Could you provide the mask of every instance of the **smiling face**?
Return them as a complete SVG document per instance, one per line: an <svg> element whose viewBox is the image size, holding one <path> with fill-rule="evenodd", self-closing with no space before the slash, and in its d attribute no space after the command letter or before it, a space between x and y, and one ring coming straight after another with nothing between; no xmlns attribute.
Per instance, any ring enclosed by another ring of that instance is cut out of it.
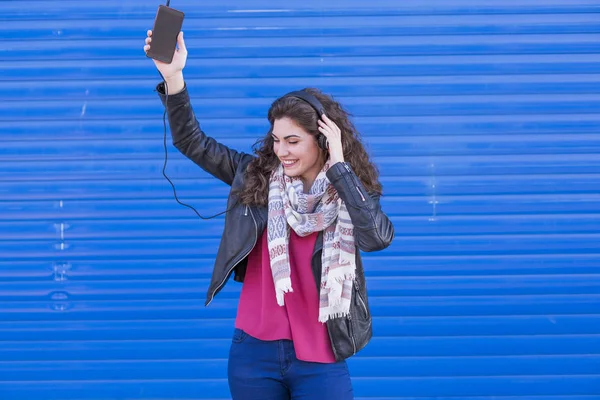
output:
<svg viewBox="0 0 600 400"><path fill-rule="evenodd" d="M283 165L285 174L290 177L300 177L304 184L305 192L309 189L324 165L325 159L324 154L318 146L315 137L303 129L290 118L285 117L274 121L272 134L274 142L274 146L273 150Z"/></svg>

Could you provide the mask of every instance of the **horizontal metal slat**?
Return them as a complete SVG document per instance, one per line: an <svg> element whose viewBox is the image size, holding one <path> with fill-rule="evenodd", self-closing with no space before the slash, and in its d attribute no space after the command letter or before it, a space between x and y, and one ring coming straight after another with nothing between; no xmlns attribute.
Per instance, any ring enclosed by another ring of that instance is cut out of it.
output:
<svg viewBox="0 0 600 400"><path fill-rule="evenodd" d="M452 256L390 256L374 253L364 253L363 262L367 276L476 276L529 275L594 274L600 271L597 254L545 254L525 255L503 254L497 255L475 256L460 254ZM0 281L36 281L69 279L74 281L89 280L146 279L144 280L210 278L214 263L214 256L187 258L168 256L163 259L141 260L132 259L88 260L69 259L69 262L44 260L27 262L19 261L0 261Z"/></svg>
<svg viewBox="0 0 600 400"><path fill-rule="evenodd" d="M537 35L528 35L428 36L421 37L418 42L411 37L396 36L360 37L330 37L325 41L317 37L308 37L292 42L287 38L206 38L202 40L200 50L194 52L194 57L220 59L246 57L319 57L327 55L331 57L362 56L441 55L468 54L472 55L525 54L564 54L597 53L600 49L596 34ZM10 61L34 60L40 58L64 59L81 58L91 59L110 58L134 58L143 55L144 36L140 34L140 39L136 41L132 39L73 40L65 41L56 40L38 41L0 41L0 58ZM194 50L194 43L189 40L190 50Z"/></svg>
<svg viewBox="0 0 600 400"><path fill-rule="evenodd" d="M388 194L387 185L384 189L384 195L380 201L383 208L390 217L402 216L418 218L422 217L477 216L499 216L520 215L524 220L533 215L547 215L549 219L554 215L561 218L571 215L594 214L599 211L600 194L546 194L478 196L434 196L432 191L429 196L395 196ZM0 201L0 216L3 221L39 221L44 220L59 223L68 220L73 222L81 220L118 219L136 220L141 219L167 219L172 218L198 221L197 216L188 209L176 203L174 197L168 198L162 199L143 199L144 208L140 207L140 199L56 200ZM211 215L226 210L226 197L188 197L186 193L179 193L180 197L204 214ZM217 217L214 221L222 221L223 217ZM206 221L197 226L202 227Z"/></svg>
<svg viewBox="0 0 600 400"><path fill-rule="evenodd" d="M381 151L387 151L382 143L377 144L376 152L371 152L371 156L380 171L380 176L415 177L428 177L432 184L439 178L444 179L448 176L461 176L520 175L524 170L534 175L547 176L555 174L582 175L594 174L600 170L600 157L594 154L577 154L588 145L581 143L571 142L571 147L564 150L571 154L553 154L547 149L561 144L544 144L536 151L548 154L524 154L526 149L520 150L523 154L510 155L492 154L485 156L453 155L411 155L412 152L425 153L425 149L428 145L424 143L411 143L407 137L405 149L397 151L402 158L377 155ZM39 150L39 157L42 161L10 162L3 165L0 181L31 181L35 184L40 181L65 181L106 180L113 178L132 181L161 178L164 162L160 163L161 155L149 156L150 149L146 149L148 156L144 156L144 149L139 149L143 158L132 159L137 153L132 150L130 158L110 159L109 151L103 151L89 156L97 160L93 162L86 161L86 156L75 154L72 159L65 160L70 154L68 150L71 146L61 146L61 160L52 159L57 155L49 155L43 150ZM170 148L166 173L170 178L183 179L194 179L205 178L209 176L189 160L181 157L176 149ZM441 151L449 153L464 152L469 143L450 145ZM497 149L490 145L489 150L496 152L507 151L513 144L507 143ZM214 199L208 198L203 207L214 208ZM583 213L590 210L583 208L571 209L570 211ZM499 208L499 212L506 213L510 210ZM579 198L576 203L583 203L587 200ZM4 206L0 205L0 212Z"/></svg>
<svg viewBox="0 0 600 400"><path fill-rule="evenodd" d="M596 393L597 379L589 376L571 376L565 377L549 376L535 377L508 377L486 378L473 377L461 378L431 378L427 379L419 378L381 378L377 379L367 378L359 378L353 381L354 392L358 399L376 400L379 398L404 400L417 398L413 397L396 397L401 393L410 396L433 396L440 400L451 400L457 396L467 396L471 399L483 399L488 400L490 396L498 400L592 400L588 393ZM105 381L78 381L67 380L44 383L37 383L33 388L30 382L8 383L0 383L0 393L9 393L21 399L30 394L32 399L38 398L43 393L54 393L48 400L75 400L87 395L89 399L104 399L122 395L132 399L145 399L149 396L155 398L168 399L171 394L182 391L190 398L202 398L207 393L211 393L212 400L216 397L226 399L229 394L229 389L226 380L200 380L120 381L116 384L109 384ZM554 394L540 395L539 387L548 388L542 392ZM564 387L572 387L572 391L566 391ZM505 394L509 397L497 397ZM441 397L449 394L451 397Z"/></svg>
<svg viewBox="0 0 600 400"><path fill-rule="evenodd" d="M139 220L132 220L126 217L119 220L71 220L60 213L55 213L54 221L20 222L0 222L0 240L14 240L18 238L26 240L38 240L61 239L68 243L72 240L89 239L157 239L177 238L200 239L207 238L218 239L222 236L223 220L200 221L196 219L157 219L149 214L147 219ZM566 215L464 216L447 216L437 213L444 205L437 204L431 215L418 217L389 217L395 227L396 237L437 236L515 235L572 234L597 233L600 216L600 209L594 214Z"/></svg>
<svg viewBox="0 0 600 400"><path fill-rule="evenodd" d="M381 399L414 400L419 397L397 397L400 393L410 396L420 396L424 394L440 400L452 400L458 396L466 396L471 400L489 400L490 396L496 400L592 400L598 383L596 378L588 376L570 376L566 377L550 376L534 377L508 377L486 378L478 377L454 378L408 378L404 379L396 378L359 378L353 381L354 393L358 399L381 400ZM211 400L228 399L229 394L228 381L224 380L157 380L119 381L115 384L104 381L78 381L68 380L30 384L32 382L0 383L0 394L8 393L21 399L30 395L27 399L38 399L41 394L53 393L49 400L79 400L83 395L90 399L104 399L119 396L125 396L130 399L146 399L150 396L154 398L169 399L173 393L184 392L188 398L203 398L209 392ZM546 395L540 393L539 387L547 388ZM574 388L565 394L565 387ZM448 395L452 397L439 397Z"/></svg>
<svg viewBox="0 0 600 400"><path fill-rule="evenodd" d="M86 240L54 241L50 240L22 242L0 241L0 253L6 261L30 261L44 259L59 262L66 259L104 260L117 259L136 259L140 260L171 257L175 254L181 258L215 256L220 239L189 239L183 236L179 238L148 239ZM557 253L598 254L597 242L599 234L572 234L538 235L497 235L422 237L408 236L397 236L389 247L380 253L388 255L415 256L489 255L524 254L553 254Z"/></svg>
<svg viewBox="0 0 600 400"><path fill-rule="evenodd" d="M534 163L538 160L555 166L557 174L565 174L570 165L577 165L577 161L583 159L583 164L592 166L599 162L600 144L594 135L582 134L559 135L545 134L498 137L479 135L425 137L395 135L390 132L381 136L372 136L364 140L365 146L376 162L387 156L386 164L394 164L394 157L412 157L407 162L426 164L420 172L426 171L427 175L436 175L438 170L444 175L445 160L453 161L466 172L479 166L491 165L496 167L496 172L507 173L499 168L502 159L507 166L515 162L513 168L526 161ZM75 163L60 164L66 170L78 169L82 172L109 169L109 165L122 164L123 173L132 163L141 161L162 169L164 165L165 150L162 138L156 137L143 140L116 140L112 141L90 140L54 141L48 140L32 142L28 140L5 142L0 153L0 161L18 161L24 164L12 164L5 173L27 167L29 161L79 161ZM189 171L199 171L198 167L184 157L169 141L167 152L172 154L171 161L175 163L175 172L181 170L189 175ZM219 142L237 151L252 154L252 145L259 138L217 138ZM61 173L55 169L50 171L54 177L61 179ZM534 170L524 169L520 173L536 174ZM445 158L449 156L464 156L453 160ZM198 177L210 177L206 174L194 174ZM39 179L37 174L30 174L33 179ZM140 180L152 177L141 175ZM491 170L488 175L496 175ZM43 171L39 177L45 177ZM598 169L589 172L597 173ZM393 165L390 171L394 172Z"/></svg>
<svg viewBox="0 0 600 400"><path fill-rule="evenodd" d="M584 13L597 11L597 3L593 0L574 0L567 3L561 0L546 1L542 3L530 0L505 1L495 0L484 3L472 0L462 0L449 3L442 0L430 0L426 3L398 3L392 0L380 0L368 3L352 2L350 7L345 3L330 3L325 6L320 1L294 1L286 4L286 8L273 7L273 3L265 0L255 0L250 4L241 4L235 0L218 2L206 1L201 8L195 7L196 3L191 0L178 0L178 8L185 10L188 18L211 17L227 15L233 18L239 17L243 18L248 15L264 17L287 17L291 14L298 17L320 16L324 14L344 16L387 15L446 15L511 14ZM119 2L110 1L81 3L71 0L66 0L49 8L47 1L30 1L15 3L8 3L2 6L11 19L30 18L63 18L67 15L74 19L93 19L110 17L117 13L123 18L137 18L152 19L158 6L145 3L133 3L126 6ZM44 9L44 15L39 15L39 9Z"/></svg>
<svg viewBox="0 0 600 400"><path fill-rule="evenodd" d="M240 37L264 37L287 36L293 37L312 36L326 37L331 36L442 35L522 34L532 34L547 33L555 34L580 33L599 33L599 28L594 14L553 14L521 15L499 14L492 17L488 15L463 15L458 21L456 16L432 15L407 16L403 15L373 15L351 16L323 11L313 18L289 16L284 19L244 16L236 18L229 17L205 17L199 16L186 18L184 28L187 38ZM57 19L37 21L30 29L22 30L23 22L17 19L5 21L0 28L0 34L11 40L46 40L50 39L73 40L100 37L104 39L135 37L149 27L148 19L95 19L93 29L85 19L61 19ZM69 14L61 18L70 18Z"/></svg>
<svg viewBox="0 0 600 400"><path fill-rule="evenodd" d="M63 340L165 340L211 338L221 338L230 336L234 322L234 318L179 320L166 319L162 320L88 321L70 321L0 322L0 334L5 341L44 341L58 336ZM525 335L600 334L600 315L547 315L442 317L444 316L424 317L382 317L375 315L372 323L377 336L385 337L396 336L478 336Z"/></svg>
<svg viewBox="0 0 600 400"><path fill-rule="evenodd" d="M580 356L506 357L473 358L469 357L449 358L442 357L430 358L417 358L405 357L401 359L387 359L364 357L353 358L349 363L353 379L395 377L428 377L507 376L522 375L526 376L561 375L567 368L570 375L593 375L600 366L600 356ZM130 361L126 360L112 361L97 361L21 362L0 363L0 373L5 381L47 381L60 380L65 374L73 381L86 380L189 379L219 379L227 368L227 359L207 359L205 360L186 360L170 361L164 360ZM384 361L389 367L383 371L377 366Z"/></svg>
<svg viewBox="0 0 600 400"><path fill-rule="evenodd" d="M572 135L595 134L600 123L600 116L593 114L556 114L550 115L538 114L526 115L522 115L448 116L439 116L434 119L425 116L373 117L366 116L353 118L355 124L368 146L371 137L384 136L395 137L399 135L408 138L412 136L438 138L443 136L492 135L500 130L504 137L523 135L527 136L553 134ZM164 133L161 112L152 118L142 119L93 120L32 120L26 119L0 125L0 140L4 142L14 141L21 142L25 137L31 142L47 140L49 134L55 141L92 140L162 140ZM206 133L220 141L230 138L247 138L253 141L265 134L268 129L268 121L264 118L217 119L205 115L199 122Z"/></svg>
<svg viewBox="0 0 600 400"><path fill-rule="evenodd" d="M510 295L588 294L600 292L600 276L595 274L583 275L524 275L428 277L370 277L368 283L369 293L374 296L393 296L399 293L405 296L446 296L493 295L497 296ZM69 281L67 273L64 280L39 282L3 282L3 289L0 295L1 301L15 301L55 299L66 302L86 300L119 300L192 299L202 297L210 282L209 279L120 280L116 281ZM239 285L225 285L219 293L221 297L237 297L239 293Z"/></svg>
<svg viewBox="0 0 600 400"><path fill-rule="evenodd" d="M186 84L195 98L209 98L220 102L230 98L267 97L275 98L296 88L311 86L320 88L323 92L332 94L336 97L363 97L445 95L501 95L524 94L596 94L600 85L600 76L596 74L575 74L549 75L534 74L505 76L494 75L466 76L409 76L363 77L357 82L356 77L344 77L310 78L295 77L275 79L265 78L186 79ZM149 96L149 89L157 84L156 79L128 81L120 81L118 86L109 86L102 80L85 80L67 81L62 80L6 82L0 87L0 98L13 100L18 92L20 99L30 99L93 100L102 99L111 100L123 96L130 98L141 98Z"/></svg>
<svg viewBox="0 0 600 400"><path fill-rule="evenodd" d="M600 354L598 335L540 335L536 337L528 336L435 337L374 337L371 342L360 354L366 357L447 357L480 356L569 355L583 355ZM108 360L203 359L226 358L232 340L228 337L221 339L174 340L162 341L143 340L127 341L22 342L0 342L0 350L5 356L4 361L65 360Z"/></svg>
<svg viewBox="0 0 600 400"><path fill-rule="evenodd" d="M71 302L60 300L12 302L6 302L0 312L3 321L79 321L102 320L127 320L204 318L235 318L239 299L219 295L208 307L204 307L204 299L171 300L167 299L138 301L134 300L121 300L83 301ZM597 314L600 301L600 296L592 294L579 295L481 296L438 296L434 297L396 296L381 297L373 296L369 297L369 303L375 316L388 317L453 316L529 315L540 315L544 316L562 314ZM199 295L204 296L205 290Z"/></svg>
<svg viewBox="0 0 600 400"><path fill-rule="evenodd" d="M585 54L570 54L568 58L558 54L517 55L456 55L452 54L419 56L415 55L403 56L340 57L336 56L265 58L250 57L229 59L225 68L219 59L198 59L191 56L186 64L186 79L213 78L295 78L378 76L442 76L446 75L463 76L483 75L562 74L600 74L600 67L597 62L598 54ZM150 61L139 57L124 60L103 58L96 60L83 59L73 66L60 60L14 60L3 66L2 78L8 81L21 80L29 80L44 81L50 79L74 80L91 79L107 79L111 81L150 79L160 79ZM148 90L149 95L154 88L154 83ZM119 75L115 74L114 70L120 70Z"/></svg>
<svg viewBox="0 0 600 400"><path fill-rule="evenodd" d="M597 175L548 175L489 177L440 177L433 181L428 177L382 177L380 182L384 185L385 195L392 196L422 196L428 201L432 200L430 196L434 196L527 195L552 195L556 194L596 196L598 192L598 179ZM61 201L74 200L106 200L118 198L123 200L140 199L173 199L172 188L166 180L162 178L142 181L119 180L69 181L4 182L0 187L0 195L7 201L15 201L20 199ZM213 198L227 198L229 189L225 184L215 179L177 179L169 174L178 191L179 197L184 202L188 199L198 198L209 192ZM393 214L396 212L393 207L386 210ZM191 210L189 216L196 215Z"/></svg>
<svg viewBox="0 0 600 400"><path fill-rule="evenodd" d="M72 400L91 399L104 400L108 398L124 398L145 400L149 397L167 399L175 393L186 393L187 398L196 398L213 400L224 399L229 399L230 394L227 379L220 379L172 380L137 380L131 381L119 380L97 381L76 381L65 379L59 381L41 382L0 382L0 395L25 400L37 400L41 398L48 400Z"/></svg>
<svg viewBox="0 0 600 400"><path fill-rule="evenodd" d="M598 104L599 95L555 95L549 96L523 95L491 96L484 97L478 96L449 96L445 97L415 96L407 96L372 98L350 98L341 100L345 107L353 114L359 116L383 117L396 116L423 116L428 115L432 117L450 115L488 115L493 114L510 115L547 113L552 114L584 114L600 112ZM121 115L125 109L129 118L141 119L146 118L155 118L158 123L162 117L162 103L156 98L149 100L94 100L64 101L59 104L40 101L17 101L0 104L0 114L8 116L1 119L7 121L24 118L39 119L87 119L114 118ZM211 99L193 99L192 103L198 118L264 118L273 99L259 98L250 99L229 99L216 102Z"/></svg>

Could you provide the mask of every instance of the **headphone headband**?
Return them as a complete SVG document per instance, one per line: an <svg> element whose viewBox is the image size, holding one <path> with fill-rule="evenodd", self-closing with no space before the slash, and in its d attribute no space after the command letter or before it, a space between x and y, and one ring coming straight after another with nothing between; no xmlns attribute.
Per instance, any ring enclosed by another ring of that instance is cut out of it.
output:
<svg viewBox="0 0 600 400"><path fill-rule="evenodd" d="M316 97L304 90L294 91L287 94L282 97L293 97L298 98L304 101L313 107L317 113L320 118L325 112L324 108L320 102Z"/></svg>

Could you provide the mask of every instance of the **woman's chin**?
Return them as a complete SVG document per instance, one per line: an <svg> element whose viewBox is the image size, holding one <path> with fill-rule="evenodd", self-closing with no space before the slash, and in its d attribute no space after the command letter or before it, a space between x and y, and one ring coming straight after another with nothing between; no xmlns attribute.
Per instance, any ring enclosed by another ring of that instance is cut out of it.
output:
<svg viewBox="0 0 600 400"><path fill-rule="evenodd" d="M301 174L300 173L300 172L296 165L289 166L285 166L284 164L284 170L285 174L291 177L295 177Z"/></svg>

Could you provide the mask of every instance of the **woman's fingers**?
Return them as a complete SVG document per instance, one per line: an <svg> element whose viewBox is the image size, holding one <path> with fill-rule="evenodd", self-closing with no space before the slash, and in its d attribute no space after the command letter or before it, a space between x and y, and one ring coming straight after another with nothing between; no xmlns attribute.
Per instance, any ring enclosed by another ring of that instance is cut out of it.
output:
<svg viewBox="0 0 600 400"><path fill-rule="evenodd" d="M187 50L184 39L183 35L183 31L180 31L177 38L177 43L180 51L181 51L185 54L187 54Z"/></svg>
<svg viewBox="0 0 600 400"><path fill-rule="evenodd" d="M322 117L328 127L334 131L334 132L341 133L341 132L338 126L324 114L323 115Z"/></svg>
<svg viewBox="0 0 600 400"><path fill-rule="evenodd" d="M150 48L150 44L152 39L151 36L152 36L152 32L153 31L149 30L147 32L147 37L145 40L144 52L148 52Z"/></svg>
<svg viewBox="0 0 600 400"><path fill-rule="evenodd" d="M318 121L319 127L320 128L328 132L328 134L331 130L331 128L324 122L320 120Z"/></svg>
<svg viewBox="0 0 600 400"><path fill-rule="evenodd" d="M333 134L339 136L341 132L337 126L333 121L329 120L328 122L324 122L320 120L318 121L319 125L319 129L320 128L328 133L326 134Z"/></svg>

